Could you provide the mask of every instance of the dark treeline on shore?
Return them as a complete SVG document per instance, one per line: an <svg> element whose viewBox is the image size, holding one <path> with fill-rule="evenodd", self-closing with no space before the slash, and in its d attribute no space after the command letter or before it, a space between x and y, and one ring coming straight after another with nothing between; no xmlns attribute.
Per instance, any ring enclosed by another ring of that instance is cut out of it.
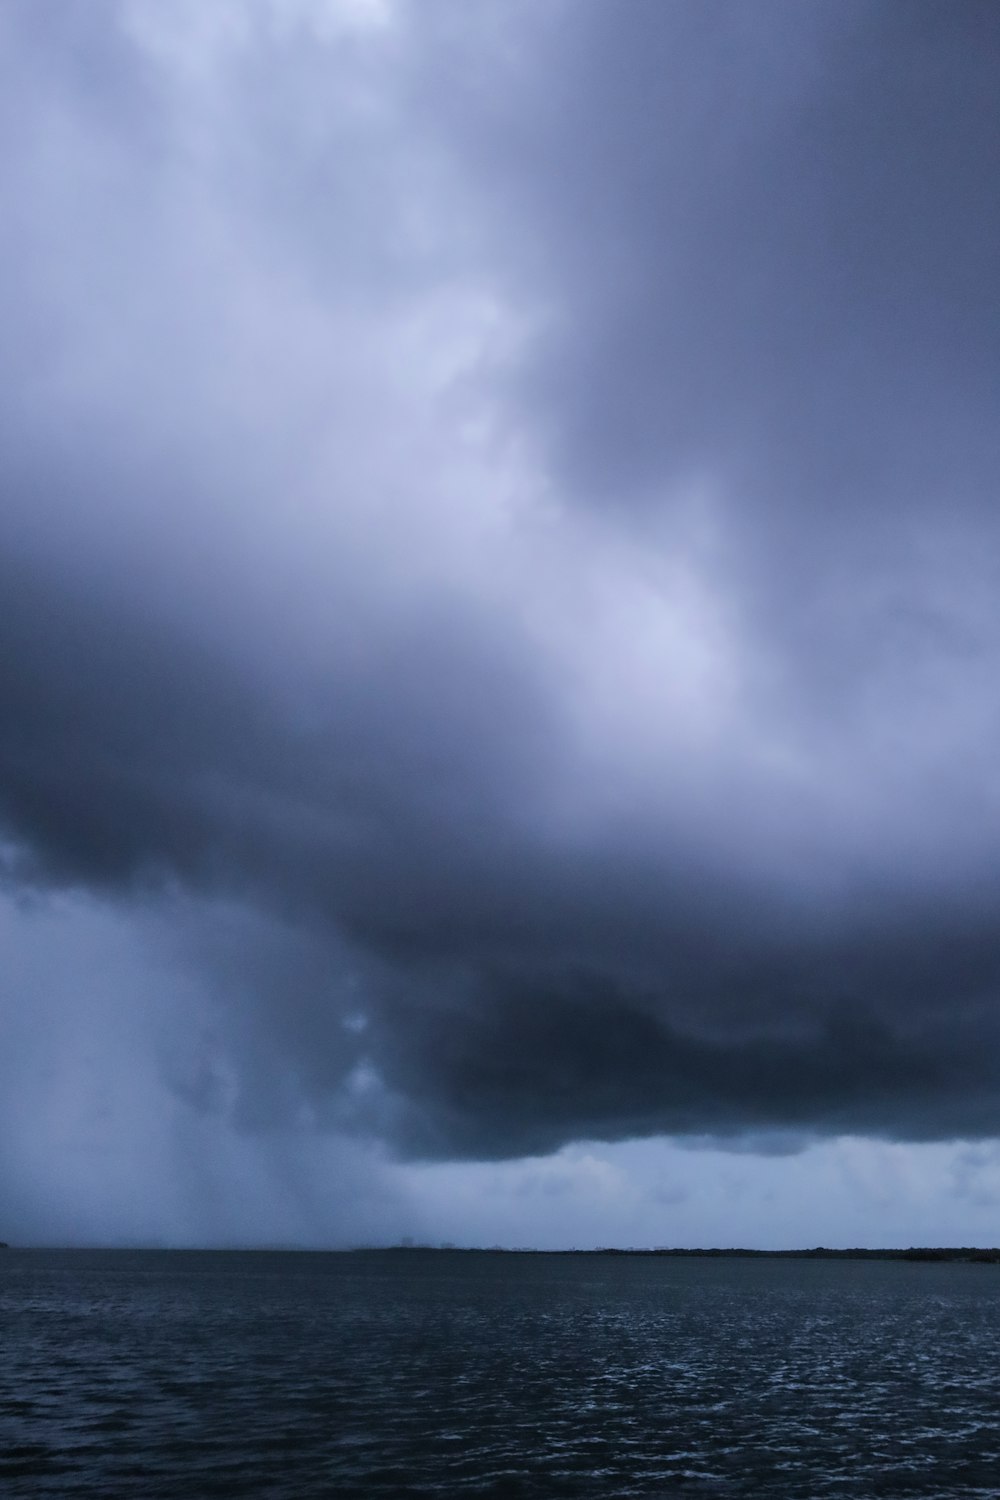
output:
<svg viewBox="0 0 1000 1500"><path fill-rule="evenodd" d="M530 1248L470 1247L401 1244L392 1246L358 1250L350 1253L427 1253L525 1255L662 1257L840 1260L873 1260L927 1262L958 1262L1000 1264L1000 1248L968 1247L846 1248L755 1249L740 1247L718 1248L682 1248L678 1247L636 1248L603 1247L594 1249L539 1250Z"/></svg>
<svg viewBox="0 0 1000 1500"><path fill-rule="evenodd" d="M149 1250L154 1253L191 1254L271 1253L320 1255L428 1255L594 1257L747 1259L846 1260L1000 1264L1000 1247L982 1247L836 1248L822 1247L782 1249L758 1249L742 1247L659 1247L651 1248L615 1247L552 1249L493 1246L458 1246L450 1243L426 1244L406 1242L387 1246L358 1246L347 1249L325 1249L279 1245L256 1247L172 1247L126 1247L133 1251ZM0 1241L0 1250L12 1249L8 1243ZM92 1252L100 1247L78 1247ZM55 1248L51 1247L21 1247L26 1249Z"/></svg>

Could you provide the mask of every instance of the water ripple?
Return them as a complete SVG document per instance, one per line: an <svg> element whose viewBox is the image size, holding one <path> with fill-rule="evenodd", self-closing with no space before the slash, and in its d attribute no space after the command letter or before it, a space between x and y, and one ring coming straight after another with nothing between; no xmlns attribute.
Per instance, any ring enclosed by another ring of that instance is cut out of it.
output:
<svg viewBox="0 0 1000 1500"><path fill-rule="evenodd" d="M403 1254L358 1256L10 1251L0 1257L0 1492L11 1497L156 1496L320 1496L679 1496L952 1500L1000 1494L1000 1432L995 1422L1000 1345L1000 1278L995 1267L885 1263L697 1261Z"/></svg>

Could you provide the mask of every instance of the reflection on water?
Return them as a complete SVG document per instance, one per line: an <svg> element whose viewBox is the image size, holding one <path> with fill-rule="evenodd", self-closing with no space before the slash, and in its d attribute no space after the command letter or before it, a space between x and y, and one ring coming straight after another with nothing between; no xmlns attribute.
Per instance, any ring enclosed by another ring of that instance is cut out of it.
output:
<svg viewBox="0 0 1000 1500"><path fill-rule="evenodd" d="M352 1256L266 1253L12 1252L0 1254L0 1494L15 1496L531 1496L948 1497L1000 1495L1000 1267L952 1264L680 1260L431 1253Z"/></svg>

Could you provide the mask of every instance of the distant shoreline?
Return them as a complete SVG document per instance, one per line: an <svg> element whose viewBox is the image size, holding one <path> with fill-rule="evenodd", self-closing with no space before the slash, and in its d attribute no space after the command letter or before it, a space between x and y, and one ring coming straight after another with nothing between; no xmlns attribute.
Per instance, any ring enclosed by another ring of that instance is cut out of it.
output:
<svg viewBox="0 0 1000 1500"><path fill-rule="evenodd" d="M358 1256L502 1256L694 1259L750 1259L886 1261L924 1263L1000 1264L1000 1247L828 1248L756 1249L744 1247L611 1247L548 1249L527 1247L461 1246L450 1244L403 1244L338 1247L275 1245L251 1246L158 1246L152 1245L16 1246L0 1241L0 1250L44 1251L62 1253L207 1254L268 1254Z"/></svg>
<svg viewBox="0 0 1000 1500"><path fill-rule="evenodd" d="M667 1258L848 1260L881 1260L923 1262L959 1262L1000 1265L1000 1248L972 1247L911 1247L903 1249L817 1247L800 1249L702 1248L631 1248L603 1247L591 1249L550 1249L405 1245L362 1247L343 1253L356 1254L468 1254Z"/></svg>

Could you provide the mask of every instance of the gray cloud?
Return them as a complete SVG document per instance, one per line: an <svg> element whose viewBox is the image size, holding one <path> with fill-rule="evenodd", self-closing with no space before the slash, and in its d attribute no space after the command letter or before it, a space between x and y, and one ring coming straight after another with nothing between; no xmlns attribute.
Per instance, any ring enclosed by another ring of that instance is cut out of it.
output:
<svg viewBox="0 0 1000 1500"><path fill-rule="evenodd" d="M287 23L261 2L231 36L210 7L205 30L138 5L95 7L71 37L55 6L11 7L3 19L24 127L5 151L0 286L6 324L0 666L0 805L15 884L83 887L116 904L158 901L176 949L212 992L200 1041L178 1028L162 1063L179 1098L257 1130L313 1126L382 1137L404 1156L505 1157L599 1137L862 1132L914 1140L997 1133L996 792L995 425L997 226L989 151L998 26L990 5L670 4L608 4L402 8L386 29L316 4Z"/></svg>

